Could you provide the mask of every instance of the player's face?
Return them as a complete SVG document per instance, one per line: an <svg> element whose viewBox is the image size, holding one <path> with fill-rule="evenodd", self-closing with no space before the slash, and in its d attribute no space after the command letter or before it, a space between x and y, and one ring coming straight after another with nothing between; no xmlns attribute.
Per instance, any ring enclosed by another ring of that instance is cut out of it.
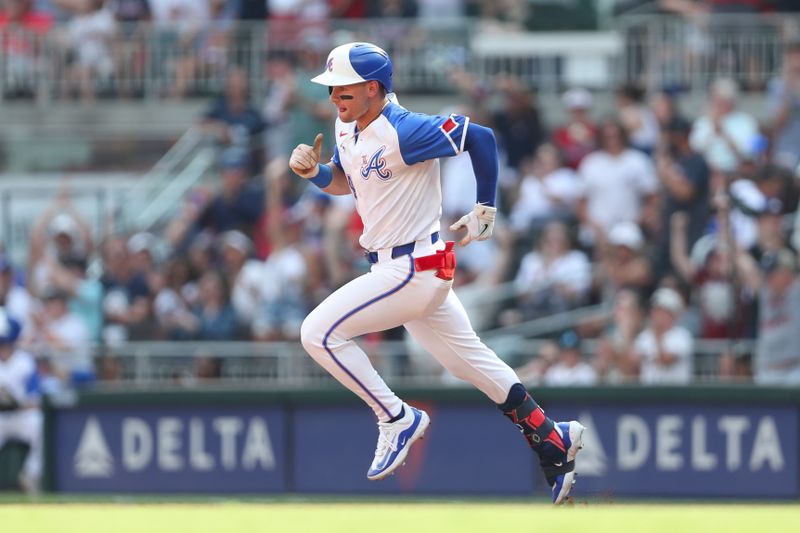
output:
<svg viewBox="0 0 800 533"><path fill-rule="evenodd" d="M339 119L343 122L352 122L357 120L363 116L367 111L369 107L369 98L372 91L370 89L370 81L351 85L332 87L330 100L337 108Z"/></svg>

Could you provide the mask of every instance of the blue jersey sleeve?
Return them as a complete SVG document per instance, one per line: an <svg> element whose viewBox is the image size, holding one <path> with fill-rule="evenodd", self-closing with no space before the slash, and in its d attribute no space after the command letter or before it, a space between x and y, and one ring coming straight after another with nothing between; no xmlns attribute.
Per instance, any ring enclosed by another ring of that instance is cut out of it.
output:
<svg viewBox="0 0 800 533"><path fill-rule="evenodd" d="M338 149L338 145L334 144L334 148L333 155L331 159L331 160L340 170L344 171L341 164Z"/></svg>
<svg viewBox="0 0 800 533"><path fill-rule="evenodd" d="M401 154L405 163L409 165L432 159L457 155L463 151L465 134L469 126L469 118L462 115L434 116L408 112L396 106L387 117L397 130Z"/></svg>

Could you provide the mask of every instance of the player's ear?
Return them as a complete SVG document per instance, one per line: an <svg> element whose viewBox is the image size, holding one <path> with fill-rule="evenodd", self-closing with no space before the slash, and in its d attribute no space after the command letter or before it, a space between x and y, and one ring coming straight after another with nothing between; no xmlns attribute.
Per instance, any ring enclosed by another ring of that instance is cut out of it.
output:
<svg viewBox="0 0 800 533"><path fill-rule="evenodd" d="M370 80L367 85L368 91L368 96L372 97L380 94L382 87L380 82L374 80Z"/></svg>

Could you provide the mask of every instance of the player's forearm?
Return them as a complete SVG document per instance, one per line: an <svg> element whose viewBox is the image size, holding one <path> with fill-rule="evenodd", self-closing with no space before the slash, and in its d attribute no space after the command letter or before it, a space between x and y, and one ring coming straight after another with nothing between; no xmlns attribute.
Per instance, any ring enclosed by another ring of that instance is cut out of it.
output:
<svg viewBox="0 0 800 533"><path fill-rule="evenodd" d="M498 164L496 139L491 129L475 124L470 124L466 133L465 150L469 153L476 178L477 186L477 203L494 207L498 176Z"/></svg>

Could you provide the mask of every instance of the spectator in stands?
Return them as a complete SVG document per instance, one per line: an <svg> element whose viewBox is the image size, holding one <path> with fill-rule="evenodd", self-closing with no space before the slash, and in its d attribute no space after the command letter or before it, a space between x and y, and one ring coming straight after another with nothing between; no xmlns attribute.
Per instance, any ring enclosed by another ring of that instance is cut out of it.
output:
<svg viewBox="0 0 800 533"><path fill-rule="evenodd" d="M557 363L560 351L559 344L554 341L548 340L541 345L535 357L518 368L514 370L523 384L537 385L541 383L544 375L550 367Z"/></svg>
<svg viewBox="0 0 800 533"><path fill-rule="evenodd" d="M195 231L206 229L216 234L235 229L239 230L248 235L252 234L253 228L261 216L264 203L264 190L262 184L249 181L249 159L244 151L239 148L229 148L224 151L221 158L222 174L220 190L213 196L198 217L195 226Z"/></svg>
<svg viewBox="0 0 800 533"><path fill-rule="evenodd" d="M309 271L306 258L301 247L302 229L302 220L294 217L292 211L286 211L280 230L283 234L280 240L274 240L275 247L264 263L260 285L260 302L256 319L253 324L253 336L260 340L299 340L301 323L307 314L309 307L306 301L306 279Z"/></svg>
<svg viewBox="0 0 800 533"><path fill-rule="evenodd" d="M685 212L688 216L688 223L686 239L687 252L704 233L709 218L709 170L702 156L692 151L689 142L690 123L679 118L675 118L666 126L664 142L655 157L657 175L662 186L660 227L657 238L657 246L654 269L657 278L667 273L670 269L670 220L673 214L679 211Z"/></svg>
<svg viewBox="0 0 800 533"><path fill-rule="evenodd" d="M93 250L92 230L69 199L69 193L65 187L58 194L54 202L48 206L34 224L30 236L30 246L28 251L27 282L29 291L36 297L46 284L49 279L49 257L61 261L74 257L89 257Z"/></svg>
<svg viewBox="0 0 800 533"><path fill-rule="evenodd" d="M155 256L158 239L152 233L146 232L140 232L133 235L128 239L127 243L132 269L136 272L146 276L156 270L156 263Z"/></svg>
<svg viewBox="0 0 800 533"><path fill-rule="evenodd" d="M320 65L325 63L327 53L330 48L328 37L316 29L309 28L299 34L300 47L297 51L294 67L294 78L288 103L288 108L292 134L290 148L313 138L322 131L327 141L323 147L323 155L329 157L330 153L328 146L334 146L331 126L334 122L335 110L328 100L329 96L326 87L310 81L317 73ZM288 156L290 150L283 153L274 153L274 157Z"/></svg>
<svg viewBox="0 0 800 533"><path fill-rule="evenodd" d="M0 307L4 308L7 315L17 321L21 325L23 333L30 326L31 316L34 306L34 301L27 289L15 278L15 270L4 252L0 254Z"/></svg>
<svg viewBox="0 0 800 533"><path fill-rule="evenodd" d="M729 208L719 201L718 216L721 227L718 235L707 235L698 240L692 248L691 257L687 253L687 238L688 216L682 212L678 212L673 215L671 227L672 237L672 259L675 270L684 281L692 285L700 316L699 333L702 338L722 339L727 338L740 338L744 335L746 302L744 292L737 293L737 285L732 268L735 251L729 228Z"/></svg>
<svg viewBox="0 0 800 533"><path fill-rule="evenodd" d="M645 252L645 241L644 236L639 226L632 222L621 222L614 225L608 235L607 241L599 249L599 259L595 271L595 281L604 300L612 300L620 289L626 288L634 290L643 294L650 290L654 281L649 260Z"/></svg>
<svg viewBox="0 0 800 533"><path fill-rule="evenodd" d="M293 125L291 119L291 110L294 104L297 80L294 70L292 59L288 54L276 54L269 56L265 64L266 91L261 110L263 118L269 125L264 134L264 149L267 160L272 160L277 157L290 153L292 149L293 131Z"/></svg>
<svg viewBox="0 0 800 533"><path fill-rule="evenodd" d="M581 241L592 243L603 240L614 225L621 222L636 222L653 217L648 213L656 210L658 181L653 167L650 161L642 152L629 148L625 131L619 123L611 120L606 120L601 124L599 136L599 149L582 160L579 170L582 183L582 197L577 207L577 214L582 226Z"/></svg>
<svg viewBox="0 0 800 533"><path fill-rule="evenodd" d="M595 369L583 359L581 351L581 339L575 331L569 329L559 337L558 345L560 350L558 362L548 368L544 376L544 384L548 386L590 386L596 384L598 379Z"/></svg>
<svg viewBox="0 0 800 533"><path fill-rule="evenodd" d="M34 8L34 0L4 0L0 6L0 35L2 35L3 76L3 84L7 96L32 95L38 89L47 89L38 80L45 66L39 56L43 43L43 38L53 27L53 18L51 14Z"/></svg>
<svg viewBox="0 0 800 533"><path fill-rule="evenodd" d="M733 235L738 245L744 249L755 250L759 247L760 230L767 229L760 222L761 215L772 213L776 215L781 215L784 209L782 199L789 183L793 181L792 173L781 167L770 165L760 168L754 168L751 175L740 172L736 179L729 185L728 194L732 202L731 211L731 222ZM779 230L775 235L782 235ZM762 233L761 238L768 236Z"/></svg>
<svg viewBox="0 0 800 533"><path fill-rule="evenodd" d="M181 257L174 257L166 263L161 277L162 281L156 294L153 304L153 312L158 323L160 332L169 340L186 340L191 338L195 322L195 318L191 311L185 295L186 290L189 283L189 268L188 261Z"/></svg>
<svg viewBox="0 0 800 533"><path fill-rule="evenodd" d="M81 256L73 256L61 261L49 258L49 285L67 294L69 311L81 319L88 329L89 341L96 342L100 340L103 321L102 310L103 288L100 281L87 276L87 260Z"/></svg>
<svg viewBox="0 0 800 533"><path fill-rule="evenodd" d="M654 94L650 102L650 106L653 114L658 122L659 128L661 133L659 141L668 142L666 138L669 134L669 125L674 122L685 121L679 109L676 95L670 91L659 91Z"/></svg>
<svg viewBox="0 0 800 533"><path fill-rule="evenodd" d="M511 210L510 221L513 230L518 234L523 234L553 219L565 219L571 217L576 203L582 193L581 183L577 174L571 169L565 166L556 147L550 143L544 143L537 150L532 165L523 165L522 169L525 174L521 182L518 197Z"/></svg>
<svg viewBox="0 0 800 533"><path fill-rule="evenodd" d="M773 137L773 143L772 156L775 163L795 171L800 161L800 42L796 41L787 44L784 51L781 77L771 80L768 89L768 109L770 114Z"/></svg>
<svg viewBox="0 0 800 533"><path fill-rule="evenodd" d="M159 51L159 56L150 58L153 68L160 78L166 79L174 74L174 83L168 90L168 95L174 97L182 97L187 91L195 69L201 32L208 28L210 21L209 1L183 0L149 0L154 26L158 32L154 37L159 44L154 49Z"/></svg>
<svg viewBox="0 0 800 533"><path fill-rule="evenodd" d="M191 2L170 0L172 4L172 10L178 13L172 23L176 25L177 33L177 56L175 60L175 79L168 95L174 98L182 98L194 88L198 89L197 82L216 79L223 74L228 66L229 45L232 38L236 12L238 8L237 2L226 0L205 0L201 2ZM157 3L164 0L155 0Z"/></svg>
<svg viewBox="0 0 800 533"><path fill-rule="evenodd" d="M752 142L758 133L758 125L754 118L742 111L736 109L739 91L736 82L730 79L718 79L712 84L708 112L695 120L690 137L690 145L695 152L702 154L712 169L717 172L728 174L735 172L742 160L750 157L753 146Z"/></svg>
<svg viewBox="0 0 800 533"><path fill-rule="evenodd" d="M234 340L237 335L237 319L236 314L230 302L226 284L222 275L217 270L210 270L201 277L199 283L199 295L198 302L193 311L196 317L195 332L196 337L201 340Z"/></svg>
<svg viewBox="0 0 800 533"><path fill-rule="evenodd" d="M107 239L102 248L103 273L100 279L104 289L103 304L104 325L103 332L103 340L108 345L115 346L124 341L150 338L153 328L152 322L149 284L146 278L132 269L126 240L118 236L112 236Z"/></svg>
<svg viewBox="0 0 800 533"><path fill-rule="evenodd" d="M215 253L216 239L214 235L208 231L201 231L191 240L186 253L186 256L189 267L189 281L183 286L182 293L188 305L192 306L197 302L198 294L198 282L203 273L213 268L215 261Z"/></svg>
<svg viewBox="0 0 800 533"><path fill-rule="evenodd" d="M80 4L76 12L67 25L68 42L74 56L74 62L71 66L69 74L70 83L64 86L65 90L70 91L77 85L81 98L85 101L91 101L104 86L108 87L115 69L114 61L113 44L117 34L116 22L112 12L105 4L105 0L87 0Z"/></svg>
<svg viewBox="0 0 800 533"><path fill-rule="evenodd" d="M201 126L223 146L236 147L245 151L249 161L249 174L255 174L260 172L262 164L262 135L266 126L258 110L253 107L250 101L249 83L246 71L240 67L231 67L227 75L224 95L220 96L214 100L201 121Z"/></svg>
<svg viewBox="0 0 800 533"><path fill-rule="evenodd" d="M416 17L419 9L417 0L386 0L381 2L368 2L367 10L367 16L374 18L411 18Z"/></svg>
<svg viewBox="0 0 800 533"><path fill-rule="evenodd" d="M41 298L43 305L42 310L32 315L33 327L31 333L25 340L24 345L38 357L46 358L55 375L63 382L75 386L79 386L91 383L95 377L92 358L90 332L87 325L81 317L71 311L68 306L69 294L61 289L51 286L44 289Z"/></svg>
<svg viewBox="0 0 800 533"><path fill-rule="evenodd" d="M797 274L797 260L794 252L788 249L783 249L776 252L770 252L762 257L759 268L749 255L739 253L737 265L744 281L748 287L759 295L759 318L756 350L754 364L754 377L758 384L777 384L796 385L800 384L800 281Z"/></svg>
<svg viewBox="0 0 800 533"><path fill-rule="evenodd" d="M689 331L676 324L684 308L684 303L680 295L672 289L663 287L655 292L651 300L650 322L644 331L639 334L634 344L631 357L639 364L641 383L649 385L683 385L691 383L693 374L693 339Z"/></svg>
<svg viewBox="0 0 800 533"><path fill-rule="evenodd" d="M493 129L498 138L499 149L505 153L507 165L518 171L524 158L531 156L535 153L536 148L545 140L545 133L536 104L535 97L530 91L520 80L508 76L504 76L497 79L495 83L497 91L503 96L504 105L492 118Z"/></svg>
<svg viewBox="0 0 800 533"><path fill-rule="evenodd" d="M194 369L194 378L200 381L219 379L222 377L222 372L223 362L222 358L203 354L199 354L194 357L193 363Z"/></svg>
<svg viewBox="0 0 800 533"><path fill-rule="evenodd" d="M618 115L632 147L642 151L648 155L652 154L659 139L659 124L655 115L649 107L643 103L643 92L640 88L627 84L616 91L616 102Z"/></svg>
<svg viewBox="0 0 800 533"><path fill-rule="evenodd" d="M116 68L115 81L118 94L123 97L131 96L135 90L137 95L141 96L144 90L144 75L146 67L146 31L145 26L152 18L149 0L109 0L108 6L115 19L118 30L114 45L114 63Z"/></svg>
<svg viewBox="0 0 800 533"><path fill-rule="evenodd" d="M289 167L284 160L279 160L270 165L268 175L270 191L267 196L270 203L267 210L267 222L272 248L271 253L264 262L260 282L260 301L256 319L253 324L253 336L260 340L299 340L300 326L308 311L308 305L306 301L306 282L308 271L306 254L302 246L303 227L299 212L293 209L285 209L280 203L282 182L286 181L285 169ZM273 164L281 162L280 166Z"/></svg>
<svg viewBox="0 0 800 533"><path fill-rule="evenodd" d="M523 258L514 282L519 295L519 306L523 319L530 319L575 308L585 302L591 282L591 266L588 259L584 253L571 247L568 227L562 222L551 222L546 225L539 240L538 249L527 253Z"/></svg>
<svg viewBox="0 0 800 533"><path fill-rule="evenodd" d="M635 341L644 328L645 316L639 295L635 291L628 289L622 289L615 295L612 322L598 340L593 365L597 373L599 381L609 384L613 384L638 380L639 374L639 362L631 358Z"/></svg>
<svg viewBox="0 0 800 533"><path fill-rule="evenodd" d="M108 382L118 382L122 380L123 374L123 369L119 358L109 354L105 354L95 358L95 363L97 378L99 381Z"/></svg>
<svg viewBox="0 0 800 533"><path fill-rule="evenodd" d="M584 89L577 88L566 91L562 97L562 102L569 114L568 122L553 132L552 140L563 155L567 165L576 170L585 156L594 151L597 145L597 127L591 119L590 114L593 103L593 97L591 93Z"/></svg>
<svg viewBox="0 0 800 533"><path fill-rule="evenodd" d="M236 316L239 321L238 328L243 331L248 331L259 313L262 285L265 281L264 270L264 262L251 258L253 251L253 242L243 233L236 230L229 230L221 235L219 241L224 276L227 286L231 288L231 300Z"/></svg>

